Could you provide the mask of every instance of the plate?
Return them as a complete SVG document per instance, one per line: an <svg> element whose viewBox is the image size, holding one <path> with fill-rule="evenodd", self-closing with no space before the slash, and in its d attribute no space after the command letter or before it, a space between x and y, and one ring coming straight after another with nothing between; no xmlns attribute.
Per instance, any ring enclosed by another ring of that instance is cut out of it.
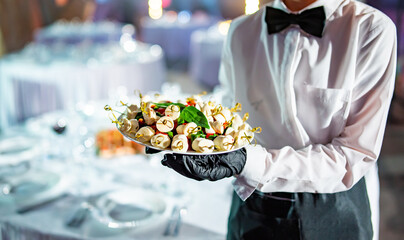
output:
<svg viewBox="0 0 404 240"><path fill-rule="evenodd" d="M123 132L121 130L117 124L116 126L120 133L128 139L132 141L150 148L155 150L162 151L165 153L171 153L187 155L214 155L219 154L228 153L239 150L240 149L247 146L243 146L226 151L218 151L214 150L213 152L209 153L203 153L197 152L193 150L189 150L186 152L176 152L170 149L166 148L167 149L162 149L151 145L149 142L145 143L137 140L127 135ZM118 120L122 118L120 117L119 117Z"/></svg>
<svg viewBox="0 0 404 240"><path fill-rule="evenodd" d="M5 138L0 141L0 167L20 164L22 162L30 160L36 157L39 152L39 147L38 140L34 138L29 138L21 136L15 136L17 137Z"/></svg>
<svg viewBox="0 0 404 240"><path fill-rule="evenodd" d="M61 179L59 175L51 172L43 171L36 172L31 172L23 176L9 179L10 188L10 192L8 195L12 197L16 200L24 200L29 197L31 197L35 195L39 195L54 188L60 181Z"/></svg>
<svg viewBox="0 0 404 240"><path fill-rule="evenodd" d="M95 205L98 211L93 211L97 219L102 223L106 225L110 228L120 229L140 227L156 223L160 219L162 219L167 209L167 205L165 200L160 193L138 188L140 189L129 189L113 191L105 195L98 200Z"/></svg>

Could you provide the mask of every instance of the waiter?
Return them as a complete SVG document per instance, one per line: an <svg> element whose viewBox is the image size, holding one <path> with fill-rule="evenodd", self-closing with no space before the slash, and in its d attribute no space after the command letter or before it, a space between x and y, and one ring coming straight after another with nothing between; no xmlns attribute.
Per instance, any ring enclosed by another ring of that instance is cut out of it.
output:
<svg viewBox="0 0 404 240"><path fill-rule="evenodd" d="M199 156L172 154L165 155L162 163L188 177L199 180L207 179L213 181L226 177L235 176L234 186L235 190L229 219L227 239L378 239L378 207L379 189L376 163L381 147L389 106L393 91L396 66L396 29L391 20L378 10L355 0L273 0L254 14L237 18L232 22L223 52L220 74L222 84L228 92L226 105L232 106L236 101L242 103L243 109L250 114L249 124L262 127L262 133L255 137L260 144L226 154Z"/></svg>

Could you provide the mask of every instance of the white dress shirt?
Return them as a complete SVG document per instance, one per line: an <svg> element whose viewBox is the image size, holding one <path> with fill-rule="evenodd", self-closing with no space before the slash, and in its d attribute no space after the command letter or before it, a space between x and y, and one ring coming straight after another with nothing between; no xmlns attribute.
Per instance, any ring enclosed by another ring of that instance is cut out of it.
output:
<svg viewBox="0 0 404 240"><path fill-rule="evenodd" d="M294 192L333 193L348 190L365 175L367 184L371 181L378 183L376 164L381 147L390 102L393 92L396 67L396 29L391 20L381 12L360 2L349 0L318 0L301 11L324 5L326 20L322 38L309 35L294 24L279 33L268 35L265 20L265 6L254 14L237 18L232 22L224 48L219 77L223 87L228 90L227 105L234 106L235 102L241 102L244 112L249 112L250 117L248 121L252 127L262 126L262 133L254 135L259 145L247 147L247 159L245 167L234 183L235 191L244 201L256 189L263 192ZM267 5L290 13L281 0L275 0ZM378 186L370 195L372 205L378 204Z"/></svg>

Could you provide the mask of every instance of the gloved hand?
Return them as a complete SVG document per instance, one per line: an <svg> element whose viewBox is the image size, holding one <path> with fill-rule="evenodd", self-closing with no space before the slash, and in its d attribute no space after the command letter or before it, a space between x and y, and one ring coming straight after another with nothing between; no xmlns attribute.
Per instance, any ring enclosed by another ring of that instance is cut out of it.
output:
<svg viewBox="0 0 404 240"><path fill-rule="evenodd" d="M169 154L165 154L162 164L173 169L184 176L200 181L201 180L206 180L215 181L226 177L230 177L241 173L246 161L246 151L244 147L240 149L232 152L219 154L207 155L186 155L178 153ZM156 150L146 148L146 153L155 153Z"/></svg>
<svg viewBox="0 0 404 240"><path fill-rule="evenodd" d="M145 151L146 154L153 154L161 152L160 150L155 150L157 149L150 148L146 146Z"/></svg>

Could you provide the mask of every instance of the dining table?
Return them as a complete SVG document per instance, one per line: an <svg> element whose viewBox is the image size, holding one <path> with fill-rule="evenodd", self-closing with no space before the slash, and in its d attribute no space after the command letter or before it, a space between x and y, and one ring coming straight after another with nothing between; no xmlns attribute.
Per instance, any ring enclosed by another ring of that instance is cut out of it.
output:
<svg viewBox="0 0 404 240"><path fill-rule="evenodd" d="M160 163L164 153L146 154L142 150L130 153L101 155L97 144L99 133L103 131L116 131L116 126L111 121L104 109L105 104L110 104L109 99L102 101L87 103L87 111L67 110L53 111L30 119L21 124L10 127L0 135L0 239L185 239L225 239L227 222L233 190L231 178L214 182L206 181L197 181L187 178L164 166Z"/></svg>
<svg viewBox="0 0 404 240"><path fill-rule="evenodd" d="M158 19L154 19L147 17L143 18L141 22L141 37L144 42L151 44L156 44L162 47L162 48L165 53L165 57L168 62L177 61L188 61L189 59L191 48L191 36L194 31L203 29L207 29L219 21L217 18L207 16L204 14L193 14L186 11L182 11L178 13L169 10L168 12L164 13L162 17Z"/></svg>
<svg viewBox="0 0 404 240"><path fill-rule="evenodd" d="M129 35L122 35L121 40L104 43L97 43L85 41L75 44L69 44L62 42L56 42L52 44L46 44L35 42L30 43L21 51L7 55L0 59L0 131L13 125L20 123L29 118L51 111L73 109L85 102L107 98L120 93L124 94L138 90L145 92L160 89L162 84L166 81L166 67L164 61L164 53L160 46L143 43L135 40Z"/></svg>

